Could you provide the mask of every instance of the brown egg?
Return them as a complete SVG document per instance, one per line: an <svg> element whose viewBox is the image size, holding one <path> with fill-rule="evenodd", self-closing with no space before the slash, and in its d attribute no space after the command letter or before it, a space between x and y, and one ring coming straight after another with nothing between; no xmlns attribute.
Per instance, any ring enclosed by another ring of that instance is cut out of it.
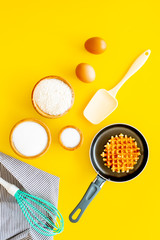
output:
<svg viewBox="0 0 160 240"><path fill-rule="evenodd" d="M106 49L107 46L105 41L101 38L97 37L94 37L89 39L85 42L85 46L86 50L93 54L99 54L103 53Z"/></svg>
<svg viewBox="0 0 160 240"><path fill-rule="evenodd" d="M80 63L76 68L76 74L78 78L82 81L86 83L89 83L95 80L95 71L93 67L86 63Z"/></svg>

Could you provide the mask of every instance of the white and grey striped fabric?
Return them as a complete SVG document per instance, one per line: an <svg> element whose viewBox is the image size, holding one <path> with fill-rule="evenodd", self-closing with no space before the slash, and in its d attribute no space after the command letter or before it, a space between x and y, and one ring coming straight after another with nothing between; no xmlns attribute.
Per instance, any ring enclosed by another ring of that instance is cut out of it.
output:
<svg viewBox="0 0 160 240"><path fill-rule="evenodd" d="M55 176L40 170L27 164L0 152L0 176L7 181L14 184L18 187L23 191L24 190L31 194L36 195L51 202L57 207L58 200L59 182L59 178ZM0 185L0 240L52 240L54 237L43 236L38 233L33 229L29 225L22 212L14 197L8 194L6 190Z"/></svg>

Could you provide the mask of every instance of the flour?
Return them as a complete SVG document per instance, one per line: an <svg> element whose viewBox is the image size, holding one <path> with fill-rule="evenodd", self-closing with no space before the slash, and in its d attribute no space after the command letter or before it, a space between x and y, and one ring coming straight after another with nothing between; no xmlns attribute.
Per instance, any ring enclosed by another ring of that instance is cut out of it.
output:
<svg viewBox="0 0 160 240"><path fill-rule="evenodd" d="M62 81L58 79L53 79L45 79L39 82L34 91L33 97L36 103L41 110L46 113L50 115L60 115L67 111L71 106L72 104L72 90L67 84Z"/></svg>
<svg viewBox="0 0 160 240"><path fill-rule="evenodd" d="M28 157L35 156L41 153L46 148L48 141L48 136L46 130L39 124L35 122L30 121L26 121L17 125L14 130L12 134L12 140L14 145L18 152L19 152L23 155Z"/></svg>

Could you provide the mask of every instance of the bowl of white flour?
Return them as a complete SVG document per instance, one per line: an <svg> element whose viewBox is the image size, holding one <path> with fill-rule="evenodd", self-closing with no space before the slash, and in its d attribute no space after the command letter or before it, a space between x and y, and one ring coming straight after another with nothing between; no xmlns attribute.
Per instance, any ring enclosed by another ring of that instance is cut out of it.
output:
<svg viewBox="0 0 160 240"><path fill-rule="evenodd" d="M32 102L34 107L38 113L45 117L50 118L57 118L62 116L68 112L71 108L73 104L74 100L74 93L73 89L69 83L65 80L62 78L58 76L49 76L44 78L37 82L37 83L34 87L32 93Z"/></svg>

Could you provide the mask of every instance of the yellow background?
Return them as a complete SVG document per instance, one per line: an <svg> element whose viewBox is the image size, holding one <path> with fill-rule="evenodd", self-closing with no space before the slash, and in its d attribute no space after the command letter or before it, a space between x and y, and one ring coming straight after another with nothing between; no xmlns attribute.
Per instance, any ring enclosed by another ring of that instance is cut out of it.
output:
<svg viewBox="0 0 160 240"><path fill-rule="evenodd" d="M60 177L59 201L58 206L64 217L65 229L63 233L54 238L58 240L107 239L122 240L131 239L158 239L159 235L160 202L159 191L160 181L159 132L160 58L160 36L159 32L160 18L160 6L158 0L137 0L131 1L123 0L109 1L105 0L55 1L30 1L2 1L0 11L0 108L1 113L0 122L0 150L14 157L18 157L12 150L9 144L9 134L12 127L16 122L24 118L36 118L41 120L49 126L52 134L52 143L50 149L43 157L31 160L19 159L43 170ZM96 174L91 165L89 157L89 148L94 135L102 128L113 123L128 123L138 128L144 135L148 142L150 151L149 162L143 173L132 181L121 183L106 182L101 191L90 205L81 219L76 225L68 221L68 215L78 203ZM61 118L53 120L43 118L35 111L31 103L31 92L34 85L41 78L52 74L59 75L69 81L75 90L75 102L71 111ZM84 118L82 112L91 96L100 88L111 89L122 77L135 58L141 53L150 48L152 52L146 64L130 79L124 85L117 95L119 106L112 114L99 125L93 125ZM58 134L61 128L69 124L73 124L82 130L84 137L83 146L78 150L71 152L62 149L58 142ZM96 72L96 80L90 84L81 83L75 76L75 66L83 61L92 65ZM97 56L89 53L84 49L84 40L94 36L99 36L105 39L107 43L107 49L105 53Z"/></svg>

